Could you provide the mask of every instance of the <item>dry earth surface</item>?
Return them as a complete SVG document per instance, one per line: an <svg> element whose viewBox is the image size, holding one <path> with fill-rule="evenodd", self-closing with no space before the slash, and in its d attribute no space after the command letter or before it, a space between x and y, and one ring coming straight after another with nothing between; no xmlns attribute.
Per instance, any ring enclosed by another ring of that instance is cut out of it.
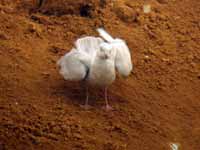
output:
<svg viewBox="0 0 200 150"><path fill-rule="evenodd" d="M181 150L200 150L200 21L200 0L194 0L109 0L80 0L76 1L70 0L47 0L39 6L38 0L0 0L0 149L24 149L95 150L170 150L169 144L173 142L179 144ZM80 108L80 104L84 103L85 93L80 84L66 81L60 76L56 67L56 62L59 58L73 47L73 43L78 37L89 35L97 35L96 27L103 27L115 37L119 37L125 40L130 48L134 66L132 74L126 79L119 77L109 89L109 99L115 111L105 112L101 108L104 104L103 93L98 91L92 93L90 100L93 109L86 111ZM151 4L151 12L147 14L143 12L143 4Z"/></svg>

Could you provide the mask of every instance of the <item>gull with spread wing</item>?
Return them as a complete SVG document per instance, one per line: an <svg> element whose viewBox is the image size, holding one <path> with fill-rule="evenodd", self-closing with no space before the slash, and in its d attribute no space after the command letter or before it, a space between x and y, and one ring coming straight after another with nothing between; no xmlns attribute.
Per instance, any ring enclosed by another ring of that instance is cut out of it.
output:
<svg viewBox="0 0 200 150"><path fill-rule="evenodd" d="M98 86L104 88L105 101L106 103L105 109L110 110L113 108L108 104L107 92L108 86L115 80L116 76L115 69L123 76L128 76L132 69L132 65L130 53L129 49L127 45L124 40L116 38L116 39L112 38L103 28L96 29L102 38L98 37L89 36L78 39L75 43L75 47L71 51L60 58L57 63L60 68L60 73L64 78L65 80L78 81L84 81L86 84L86 98L84 108L88 109L89 107L88 103L89 97L88 87L92 86Z"/></svg>

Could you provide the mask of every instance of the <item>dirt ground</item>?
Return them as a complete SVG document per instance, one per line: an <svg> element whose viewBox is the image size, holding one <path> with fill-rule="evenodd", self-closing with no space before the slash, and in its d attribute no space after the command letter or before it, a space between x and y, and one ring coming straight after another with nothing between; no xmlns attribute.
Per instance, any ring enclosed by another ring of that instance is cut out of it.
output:
<svg viewBox="0 0 200 150"><path fill-rule="evenodd" d="M40 7L36 0L9 0L0 0L0 149L18 150L27 149L90 150L170 150L170 143L178 143L181 150L200 150L200 21L200 0L117 0L113 1L97 0L84 1L60 0L55 1L49 0ZM109 100L115 111L106 112L101 108L104 104L102 91L93 92L90 102L93 107L88 111L82 109L79 105L84 103L85 93L80 84L66 81L60 76L56 67L56 62L59 58L73 47L73 43L78 37L89 35L97 35L96 27L103 27L115 37L119 37L125 40L130 48L134 67L132 74L126 80L119 77L109 89ZM143 4L151 5L151 13L143 13Z"/></svg>

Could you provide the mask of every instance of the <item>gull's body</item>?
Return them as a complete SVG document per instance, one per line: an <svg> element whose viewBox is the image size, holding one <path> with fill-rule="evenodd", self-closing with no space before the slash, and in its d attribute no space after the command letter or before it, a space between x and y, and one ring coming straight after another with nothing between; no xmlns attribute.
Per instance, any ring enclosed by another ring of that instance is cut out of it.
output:
<svg viewBox="0 0 200 150"><path fill-rule="evenodd" d="M116 76L115 73L115 65L114 61L115 57L115 52L111 51L111 47L107 44L105 43L101 43L100 45L100 49L102 49L102 48L107 51L106 52L102 54L102 52L97 52L93 62L92 63L88 77L89 84L94 85L100 86L103 87L108 86L114 81Z"/></svg>
<svg viewBox="0 0 200 150"><path fill-rule="evenodd" d="M85 83L88 85L103 87L105 89L105 93L106 109L110 109L111 108L108 103L107 96L107 87L114 81L116 77L115 68L117 69L120 74L124 76L128 76L132 70L132 66L130 54L129 50L126 44L123 40L119 39L114 39L106 32L102 29L97 29L100 34L107 42L103 41L103 39L96 37L86 37L78 39L75 43L75 47L58 61L58 65L60 66L60 74L67 80L79 81L83 80L87 82ZM88 97L89 95L88 90L88 86L87 86L87 90L85 106L86 108L88 105Z"/></svg>
<svg viewBox="0 0 200 150"><path fill-rule="evenodd" d="M114 62L110 60L106 60L104 61L100 60L98 61L97 59L97 63L94 64L91 68L91 70L89 74L88 79L89 84L94 85L101 86L101 87L105 86L109 86L115 79L116 75L115 76Z"/></svg>

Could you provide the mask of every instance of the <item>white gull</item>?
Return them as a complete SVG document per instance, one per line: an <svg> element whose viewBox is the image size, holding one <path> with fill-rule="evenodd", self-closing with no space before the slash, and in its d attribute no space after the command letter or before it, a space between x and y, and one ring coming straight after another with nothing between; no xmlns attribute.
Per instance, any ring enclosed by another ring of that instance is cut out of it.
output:
<svg viewBox="0 0 200 150"><path fill-rule="evenodd" d="M84 108L88 109L89 107L88 103L89 97L88 87L92 86L99 86L104 88L104 93L106 105L106 110L112 109L108 102L107 95L107 90L109 85L115 80L116 76L115 69L123 76L128 76L132 69L132 65L130 53L129 49L127 45L124 40L120 39L113 39L104 29L100 28L97 30L102 38L98 37L89 36L78 39L75 43L75 47L71 51L60 58L57 63L60 69L60 73L64 78L65 80L78 81L85 81L86 85L86 98Z"/></svg>

